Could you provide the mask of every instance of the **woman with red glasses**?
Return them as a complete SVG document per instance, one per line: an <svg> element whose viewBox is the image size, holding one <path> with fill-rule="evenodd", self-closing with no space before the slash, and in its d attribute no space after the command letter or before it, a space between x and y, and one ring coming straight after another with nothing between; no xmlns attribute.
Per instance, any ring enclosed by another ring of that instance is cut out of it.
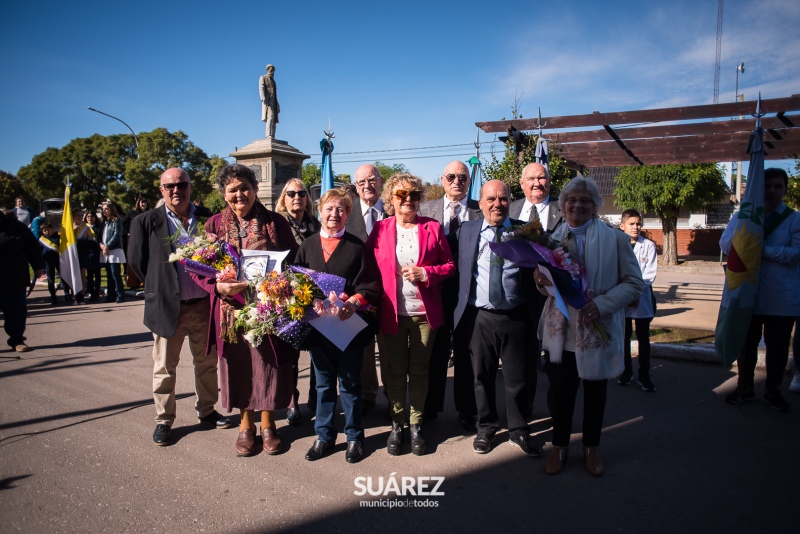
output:
<svg viewBox="0 0 800 534"><path fill-rule="evenodd" d="M387 388L393 423L387 443L387 452L391 455L401 454L405 423L409 423L412 454L421 455L426 452L426 443L422 431L422 416L427 394L429 361L437 329L445 323L441 294L441 282L455 274L455 265L441 225L437 220L417 215L423 194L422 180L409 174L395 174L388 179L383 190L384 206L390 217L377 222L365 245L365 249L372 249L380 270L383 291L378 309L379 327L378 342L383 362L387 367ZM409 417L404 413L407 389L410 402Z"/></svg>

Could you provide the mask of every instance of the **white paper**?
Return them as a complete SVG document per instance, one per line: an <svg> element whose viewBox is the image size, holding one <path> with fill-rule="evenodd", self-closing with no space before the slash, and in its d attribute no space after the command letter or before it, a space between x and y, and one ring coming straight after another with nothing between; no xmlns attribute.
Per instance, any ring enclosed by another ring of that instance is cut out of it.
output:
<svg viewBox="0 0 800 534"><path fill-rule="evenodd" d="M368 325L358 314L353 314L350 318L343 321L336 315L319 316L309 321L311 325L342 351L347 347L357 334ZM341 299L336 299L335 304L342 308L344 303ZM330 301L326 298L325 303L326 309L330 308Z"/></svg>
<svg viewBox="0 0 800 534"><path fill-rule="evenodd" d="M569 322L570 316L567 304L562 297L555 284L552 276L549 270L543 265L538 266L540 272L550 281L551 285L545 287L548 294L555 297L557 309L566 317Z"/></svg>
<svg viewBox="0 0 800 534"><path fill-rule="evenodd" d="M269 272L273 271L282 272L282 263L289 253L289 251L274 251L252 250L244 249L241 254L240 277L241 282L245 280L249 282L262 278Z"/></svg>

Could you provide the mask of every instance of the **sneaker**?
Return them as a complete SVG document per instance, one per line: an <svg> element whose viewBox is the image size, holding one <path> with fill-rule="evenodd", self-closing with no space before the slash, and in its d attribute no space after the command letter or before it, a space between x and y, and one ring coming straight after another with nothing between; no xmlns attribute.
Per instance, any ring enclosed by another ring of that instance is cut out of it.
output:
<svg viewBox="0 0 800 534"><path fill-rule="evenodd" d="M28 352L31 350L30 347L23 343L22 343L15 345L14 349L16 352L20 352L20 353L24 352Z"/></svg>
<svg viewBox="0 0 800 534"><path fill-rule="evenodd" d="M777 389L766 389L764 396L765 400L770 404L770 407L777 411L786 412L790 412L791 408L789 404L784 400L779 390Z"/></svg>
<svg viewBox="0 0 800 534"><path fill-rule="evenodd" d="M744 402L751 401L755 399L754 389L750 388L745 388L740 392L738 388L724 398L727 403L738 405Z"/></svg>
<svg viewBox="0 0 800 534"><path fill-rule="evenodd" d="M790 392L800 394L800 372L795 374L790 384L789 389Z"/></svg>
<svg viewBox="0 0 800 534"><path fill-rule="evenodd" d="M637 384L641 386L642 390L649 392L653 392L656 391L656 388L652 382L649 377L641 377L637 380Z"/></svg>
<svg viewBox="0 0 800 534"><path fill-rule="evenodd" d="M617 383L624 386L630 385L632 382L632 371L626 370L625 370L622 375L618 378Z"/></svg>

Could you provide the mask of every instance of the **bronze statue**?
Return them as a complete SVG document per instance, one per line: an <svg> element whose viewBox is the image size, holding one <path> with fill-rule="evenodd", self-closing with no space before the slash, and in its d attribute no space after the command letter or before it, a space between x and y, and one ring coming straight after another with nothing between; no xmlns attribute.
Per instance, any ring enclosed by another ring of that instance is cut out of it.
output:
<svg viewBox="0 0 800 534"><path fill-rule="evenodd" d="M275 82L273 78L275 69L274 65L268 64L266 67L266 74L261 76L259 80L259 90L262 106L262 110L261 121L266 123L266 138L272 138L275 136L276 125L279 121L279 116L280 108L277 97L277 90Z"/></svg>

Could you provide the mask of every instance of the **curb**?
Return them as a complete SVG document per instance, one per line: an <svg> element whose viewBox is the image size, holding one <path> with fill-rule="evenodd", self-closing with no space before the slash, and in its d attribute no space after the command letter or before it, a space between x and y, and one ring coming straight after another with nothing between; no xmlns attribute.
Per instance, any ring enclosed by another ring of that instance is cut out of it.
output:
<svg viewBox="0 0 800 534"><path fill-rule="evenodd" d="M656 343L651 343L651 357L682 361L687 361L706 364L722 365L720 357L717 354L713 344L708 343L686 344ZM765 349L760 347L758 351L758 359L756 365L757 369L765 370ZM792 375L794 370L793 359L790 357L787 362L786 369L787 374ZM638 357L638 342L634 340L631 343L631 353ZM734 363L732 368L736 368L738 364Z"/></svg>

